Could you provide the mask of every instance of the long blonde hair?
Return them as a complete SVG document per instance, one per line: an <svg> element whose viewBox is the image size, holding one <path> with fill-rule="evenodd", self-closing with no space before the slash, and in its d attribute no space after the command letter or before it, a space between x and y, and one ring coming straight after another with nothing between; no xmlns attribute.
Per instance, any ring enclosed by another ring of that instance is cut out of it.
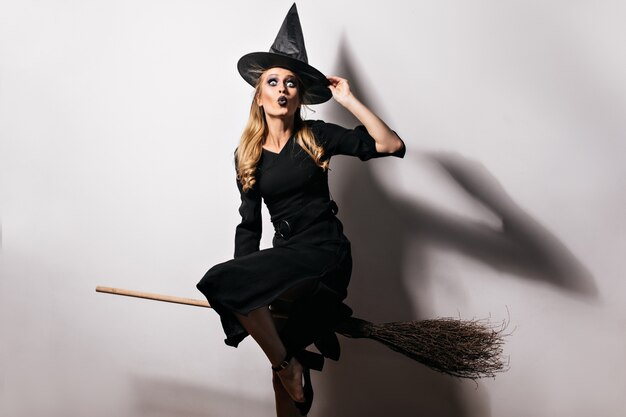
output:
<svg viewBox="0 0 626 417"><path fill-rule="evenodd" d="M255 94L252 101L249 117L241 137L235 156L236 163L237 179L241 183L244 193L252 188L256 182L256 169L262 153L262 146L267 135L268 129L263 108L257 104L256 99L260 93L261 75L255 89ZM294 115L294 129L296 133L296 141L305 152L312 158L316 165L320 167L324 170L328 169L329 161L323 158L324 154L323 148L317 143L311 129L302 119L299 108ZM301 99L303 94L303 90L299 88L299 92ZM298 82L299 87L303 84Z"/></svg>

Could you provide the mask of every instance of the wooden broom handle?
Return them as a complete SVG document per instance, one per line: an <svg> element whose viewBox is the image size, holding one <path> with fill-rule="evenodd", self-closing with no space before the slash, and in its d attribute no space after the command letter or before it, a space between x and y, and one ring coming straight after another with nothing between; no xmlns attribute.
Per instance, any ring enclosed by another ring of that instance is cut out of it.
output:
<svg viewBox="0 0 626 417"><path fill-rule="evenodd" d="M210 308L209 304L207 301L195 299L178 297L174 296L150 293L125 289L101 286L96 286L96 292L106 293L153 300L201 307Z"/></svg>

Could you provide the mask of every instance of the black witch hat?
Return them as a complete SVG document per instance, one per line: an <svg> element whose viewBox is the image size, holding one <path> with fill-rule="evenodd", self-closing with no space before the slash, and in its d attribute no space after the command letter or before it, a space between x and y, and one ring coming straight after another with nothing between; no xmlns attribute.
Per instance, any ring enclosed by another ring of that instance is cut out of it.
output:
<svg viewBox="0 0 626 417"><path fill-rule="evenodd" d="M329 100L332 96L327 78L320 71L309 65L299 18L295 2L288 13L269 52L257 52L246 54L239 60L237 65L239 73L250 85L255 86L259 77L264 70L274 67L279 67L289 69L298 75L303 85L304 92L302 100L303 104L318 104Z"/></svg>

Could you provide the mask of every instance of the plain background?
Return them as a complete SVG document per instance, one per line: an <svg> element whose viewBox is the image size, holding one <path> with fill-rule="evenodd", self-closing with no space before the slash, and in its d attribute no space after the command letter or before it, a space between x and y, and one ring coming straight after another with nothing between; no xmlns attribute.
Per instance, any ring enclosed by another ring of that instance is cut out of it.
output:
<svg viewBox="0 0 626 417"><path fill-rule="evenodd" d="M626 8L622 1L300 1L298 3L310 61L324 73L349 77L356 92L398 132L410 149L404 161L391 158L364 163L343 157L332 161L332 188L354 249L355 268L349 301L358 316L378 321L406 320L440 316L510 320L506 349L511 369L492 380L462 381L437 374L371 342L342 339L344 357L315 376L317 397L310 416L606 416L623 416L626 411L626 255L626 145ZM291 3L286 1L240 2L112 0L70 1L1 1L0 6L0 411L1 417L72 416L214 416L273 415L270 370L259 348L248 338L237 351L224 345L218 318L212 311L94 293L96 284L200 298L194 286L211 265L231 258L238 203L232 155L247 116L252 91L234 67L241 54L268 49ZM469 172L497 182L523 214L525 230L539 230L541 252L562 267L556 272L538 265L534 257L501 258L498 247L470 232L480 230L497 237L502 218L478 202L459 179ZM312 107L307 118L357 124L333 103ZM458 175L433 154L467 169ZM574 284L597 289L595 297Z"/></svg>

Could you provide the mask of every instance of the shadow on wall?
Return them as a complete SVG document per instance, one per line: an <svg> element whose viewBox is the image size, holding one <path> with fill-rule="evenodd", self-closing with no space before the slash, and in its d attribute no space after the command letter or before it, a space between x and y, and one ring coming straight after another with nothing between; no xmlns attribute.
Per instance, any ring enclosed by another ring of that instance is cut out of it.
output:
<svg viewBox="0 0 626 417"><path fill-rule="evenodd" d="M254 399L246 398L231 391L226 392L213 390L172 380L146 376L134 376L131 380L131 385L134 403L132 416L154 417L239 417L248 415L269 416L274 415L274 406L273 401L261 401Z"/></svg>
<svg viewBox="0 0 626 417"><path fill-rule="evenodd" d="M436 244L464 254L497 269L510 272L518 276L548 283L571 294L596 297L596 289L592 276L572 254L550 233L519 208L483 166L455 154L428 154L469 197L476 199L502 220L502 228L497 229L450 214L440 212L419 201L393 199L379 184L372 171L372 165L350 158L341 159L331 175L346 233L353 242L354 269L347 302L354 310L356 316L377 322L422 319L421 307L413 302L428 295L408 294L404 282L403 266L410 255L411 264L418 265L418 273L409 279L421 281L419 287L428 290L428 260L421 248ZM486 390L434 372L372 342L342 338L342 357L339 364L329 363L321 375L320 394L315 414L330 417L354 417L366 415L391 415L395 417L422 415L452 417L472 416L488 417L490 413ZM364 103L380 114L359 84L358 76L349 57L349 50L343 41L337 73L349 79L353 91ZM347 126L355 125L354 118L341 108L335 122ZM403 163L413 163L409 154Z"/></svg>

